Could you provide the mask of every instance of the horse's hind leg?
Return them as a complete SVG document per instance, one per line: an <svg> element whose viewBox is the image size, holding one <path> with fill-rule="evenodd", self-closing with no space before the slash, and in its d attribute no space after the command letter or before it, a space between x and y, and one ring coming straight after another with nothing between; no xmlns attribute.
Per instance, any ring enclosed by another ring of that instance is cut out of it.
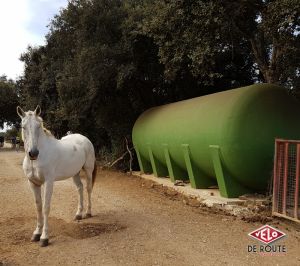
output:
<svg viewBox="0 0 300 266"><path fill-rule="evenodd" d="M79 173L73 177L73 181L77 188L79 194L78 203L78 208L76 213L75 220L80 220L82 219L83 203L83 185L80 178Z"/></svg>
<svg viewBox="0 0 300 266"><path fill-rule="evenodd" d="M91 197L93 185L92 184L92 177L93 167L89 167L85 166L84 168L86 175L87 184L86 188L87 188L88 201L87 205L87 209L85 217L88 218L92 216L91 211Z"/></svg>

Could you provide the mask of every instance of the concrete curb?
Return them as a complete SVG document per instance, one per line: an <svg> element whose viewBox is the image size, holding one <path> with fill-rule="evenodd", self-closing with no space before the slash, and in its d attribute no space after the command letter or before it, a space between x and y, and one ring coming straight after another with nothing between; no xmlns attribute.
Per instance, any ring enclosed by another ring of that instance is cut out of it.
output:
<svg viewBox="0 0 300 266"><path fill-rule="evenodd" d="M201 204L210 208L214 208L223 210L235 216L246 216L254 212L258 212L266 207L270 202L266 197L262 197L262 195L244 195L239 198L225 198L221 196L219 190L214 188L210 189L195 189L190 186L190 184L185 184L181 186L174 185L169 178L158 178L151 174L145 174L135 171L131 173L146 180L154 182L163 186L171 189L185 196L194 198L200 202Z"/></svg>

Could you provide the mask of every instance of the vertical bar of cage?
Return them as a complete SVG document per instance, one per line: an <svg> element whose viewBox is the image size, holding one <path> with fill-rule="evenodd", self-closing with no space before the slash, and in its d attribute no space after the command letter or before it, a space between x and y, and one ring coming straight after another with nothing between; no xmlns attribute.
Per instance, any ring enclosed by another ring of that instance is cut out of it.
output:
<svg viewBox="0 0 300 266"><path fill-rule="evenodd" d="M281 189L283 189L280 187L281 183L281 179L283 179L283 176L281 175L283 168L283 162L282 162L284 158L284 149L282 153L282 146L286 145L284 144L286 143L281 140L281 141L278 141L278 161L277 178L277 196L276 194L277 200L277 212L283 213L282 212L282 198L279 198ZM281 207L279 210L279 203L281 200Z"/></svg>
<svg viewBox="0 0 300 266"><path fill-rule="evenodd" d="M294 196L295 194L294 214L294 218L297 219L298 219L298 208L299 190L299 178L300 164L300 144L297 144L297 150L296 161L296 165L295 186L295 191Z"/></svg>
<svg viewBox="0 0 300 266"><path fill-rule="evenodd" d="M286 215L286 207L287 191L287 187L288 169L288 153L289 143L287 142L285 143L284 156L284 174L283 191L283 197L282 201L283 209L283 214Z"/></svg>
<svg viewBox="0 0 300 266"><path fill-rule="evenodd" d="M275 140L275 152L274 161L273 178L273 203L272 212L278 212L278 200L277 196L278 184L278 176L277 172L278 164L278 151L279 141L277 140Z"/></svg>

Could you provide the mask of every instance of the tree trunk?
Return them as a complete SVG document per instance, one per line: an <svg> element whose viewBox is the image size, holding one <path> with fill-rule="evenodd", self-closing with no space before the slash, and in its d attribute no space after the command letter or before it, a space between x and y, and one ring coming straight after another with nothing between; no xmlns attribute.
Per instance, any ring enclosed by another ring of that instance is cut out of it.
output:
<svg viewBox="0 0 300 266"><path fill-rule="evenodd" d="M279 64L278 59L279 57L282 53L282 49L277 45L276 44L276 40L274 39L272 44L273 48L272 53L270 59L268 59L269 57L268 53L266 49L266 45L263 34L261 33L252 38L250 38L250 41L253 53L259 69L261 72L266 83L279 83L280 79L280 72L278 64Z"/></svg>

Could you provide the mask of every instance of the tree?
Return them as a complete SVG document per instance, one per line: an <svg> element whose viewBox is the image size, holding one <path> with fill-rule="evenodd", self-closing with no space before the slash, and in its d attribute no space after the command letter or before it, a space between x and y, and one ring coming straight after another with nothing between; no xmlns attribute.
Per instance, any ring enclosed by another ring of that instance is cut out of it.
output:
<svg viewBox="0 0 300 266"><path fill-rule="evenodd" d="M289 80L295 78L299 69L300 41L299 31L300 27L300 3L296 0L276 0L268 1L262 0L214 1L196 1L184 0L170 1L148 1L146 8L148 16L142 23L141 31L153 37L159 48L160 59L166 66L166 76L173 78L183 68L188 68L194 76L200 79L210 80L221 77L225 77L226 70L243 76L244 80L249 80L244 76L247 72L252 74L256 80L267 82L284 84Z"/></svg>
<svg viewBox="0 0 300 266"><path fill-rule="evenodd" d="M10 80L7 79L6 76L0 76L0 128L3 128L5 122L9 125L11 125L17 122L18 118L16 112L16 108L18 104L18 97L16 91L16 87L14 81Z"/></svg>
<svg viewBox="0 0 300 266"><path fill-rule="evenodd" d="M264 81L270 83L278 83L285 84L288 80L295 79L297 74L297 69L300 65L299 61L300 57L300 38L299 34L300 26L300 2L296 0L271 0L249 1L241 0L239 1L226 1L223 6L225 14L223 21L231 21L232 30L250 43L253 56L259 70L262 74Z"/></svg>
<svg viewBox="0 0 300 266"><path fill-rule="evenodd" d="M122 23L126 15L123 8L122 1L111 1L107 0L95 1L70 1L67 8L54 18L50 26L50 30L47 36L47 43L44 47L28 48L27 52L22 55L21 59L25 64L25 76L19 80L20 93L22 97L22 101L28 108L40 104L44 111L43 115L49 126L57 136L61 136L69 130L87 135L92 139L97 148L113 142L118 143L127 133L137 114L133 109L125 90L118 89L119 69L123 69L127 59L126 52L122 42Z"/></svg>

